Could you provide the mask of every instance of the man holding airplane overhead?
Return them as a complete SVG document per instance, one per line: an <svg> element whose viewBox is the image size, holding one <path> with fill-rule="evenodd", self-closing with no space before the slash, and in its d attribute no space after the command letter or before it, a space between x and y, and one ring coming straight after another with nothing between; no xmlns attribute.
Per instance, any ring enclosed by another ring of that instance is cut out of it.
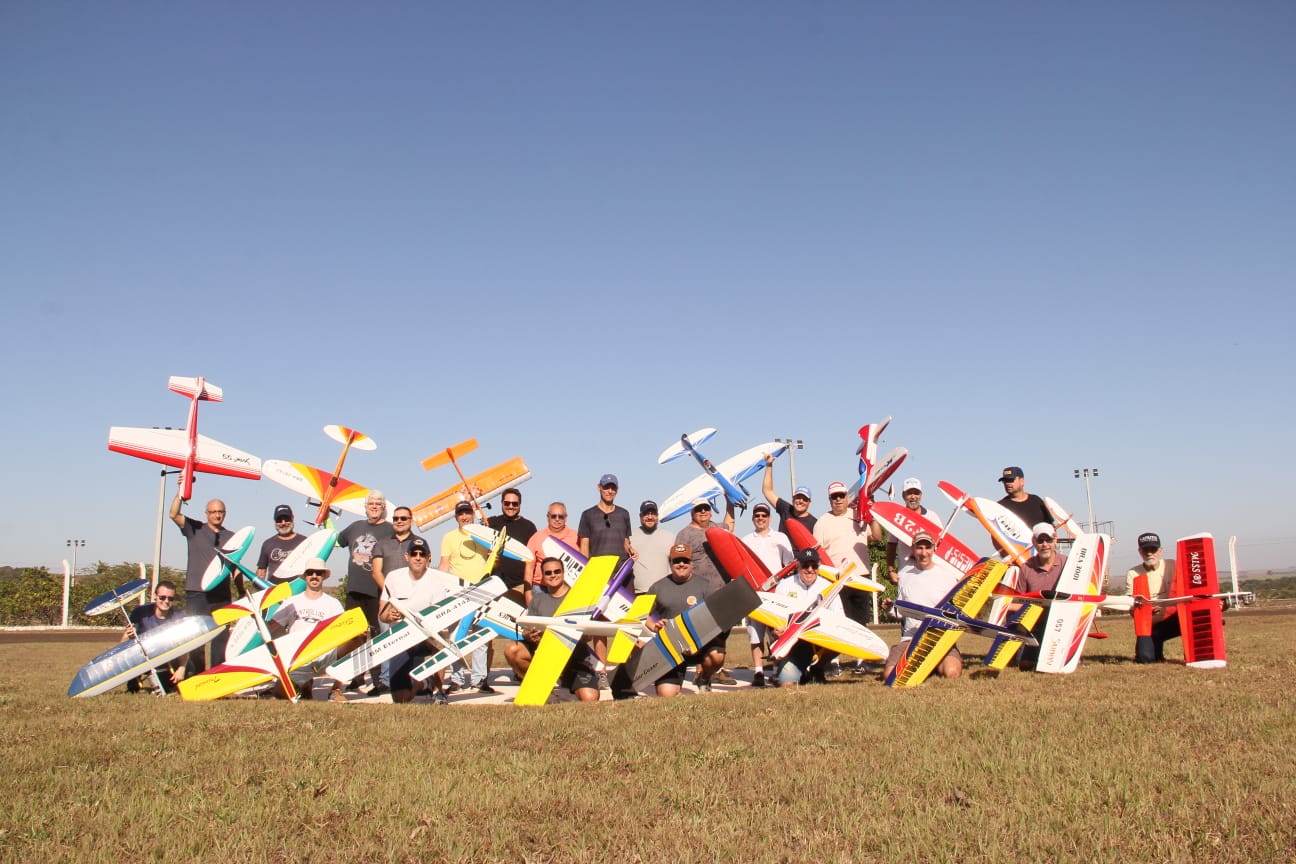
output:
<svg viewBox="0 0 1296 864"><path fill-rule="evenodd" d="M236 580L241 594L242 578L237 572L207 592L202 589L202 579L207 567L216 557L216 551L233 537L233 532L225 528L226 507L223 501L216 499L208 501L205 509L206 523L184 516L181 511L184 501L180 490L170 505L170 518L176 523L187 542L188 550L185 586L186 590L185 610L188 615L208 615L212 610L232 602L231 582ZM210 642L211 666L224 662L228 634L227 629ZM190 654L190 677L209 668L201 648Z"/></svg>

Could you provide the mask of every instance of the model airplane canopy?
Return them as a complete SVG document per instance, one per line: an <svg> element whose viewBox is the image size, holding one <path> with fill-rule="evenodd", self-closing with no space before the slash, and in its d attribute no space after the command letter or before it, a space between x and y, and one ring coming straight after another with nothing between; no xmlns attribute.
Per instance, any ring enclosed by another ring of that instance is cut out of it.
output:
<svg viewBox="0 0 1296 864"><path fill-rule="evenodd" d="M169 390L191 398L186 429L181 430L128 427L111 427L109 433L108 450L181 469L181 499L191 499L194 473L203 472L256 480L261 478L261 462L259 458L198 434L197 415L199 401L224 401L221 389L208 383L202 377L192 378L173 376L169 379Z"/></svg>

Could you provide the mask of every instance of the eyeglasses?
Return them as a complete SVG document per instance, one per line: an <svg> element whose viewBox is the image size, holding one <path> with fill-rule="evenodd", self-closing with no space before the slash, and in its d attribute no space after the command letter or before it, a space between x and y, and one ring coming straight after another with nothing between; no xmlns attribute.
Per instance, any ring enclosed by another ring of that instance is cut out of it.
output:
<svg viewBox="0 0 1296 864"><path fill-rule="evenodd" d="M407 516L393 516L392 519L393 522L398 521L410 521L413 517L405 515Z"/></svg>
<svg viewBox="0 0 1296 864"><path fill-rule="evenodd" d="M158 594L154 599L158 602L174 602L176 595L173 594L169 595L162 595Z"/></svg>
<svg viewBox="0 0 1296 864"><path fill-rule="evenodd" d="M226 510L220 509L222 510L208 510L205 512L209 515L225 514Z"/></svg>
<svg viewBox="0 0 1296 864"><path fill-rule="evenodd" d="M560 514L551 513L547 515L549 519L565 519L568 515L564 513Z"/></svg>
<svg viewBox="0 0 1296 864"><path fill-rule="evenodd" d="M1056 538L1045 535L1042 535L1034 539L1034 543L1038 545L1042 543L1056 543Z"/></svg>
<svg viewBox="0 0 1296 864"><path fill-rule="evenodd" d="M546 570L542 571L542 575L546 576L550 576L563 575L563 570Z"/></svg>
<svg viewBox="0 0 1296 864"><path fill-rule="evenodd" d="M843 492L839 492L828 495L830 500L839 500L847 498L847 494Z"/></svg>
<svg viewBox="0 0 1296 864"><path fill-rule="evenodd" d="M600 487L600 488L604 490L608 490L617 491L619 487L615 484L606 484Z"/></svg>
<svg viewBox="0 0 1296 864"><path fill-rule="evenodd" d="M520 501L502 500L502 506L507 507L520 507Z"/></svg>

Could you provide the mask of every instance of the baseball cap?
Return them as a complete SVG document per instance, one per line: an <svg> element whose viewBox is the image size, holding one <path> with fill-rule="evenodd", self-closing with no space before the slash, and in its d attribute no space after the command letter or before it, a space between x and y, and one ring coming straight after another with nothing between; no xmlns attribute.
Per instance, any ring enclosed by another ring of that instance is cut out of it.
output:
<svg viewBox="0 0 1296 864"><path fill-rule="evenodd" d="M753 508L753 515L757 513L762 513L769 515L771 511L769 506L764 503L758 503Z"/></svg>
<svg viewBox="0 0 1296 864"><path fill-rule="evenodd" d="M1160 548L1162 544L1159 537L1156 533L1147 532L1139 535L1137 541L1138 549L1149 549Z"/></svg>
<svg viewBox="0 0 1296 864"><path fill-rule="evenodd" d="M904 480L902 487L902 494L911 490L915 490L922 492L923 488L921 482L918 478L908 478Z"/></svg>
<svg viewBox="0 0 1296 864"><path fill-rule="evenodd" d="M461 501L456 504L454 512L456 516L461 513L472 513L473 509L472 504L466 501Z"/></svg>
<svg viewBox="0 0 1296 864"><path fill-rule="evenodd" d="M818 551L813 548L806 548L797 552L796 559L799 565L819 567L820 563L820 557Z"/></svg>
<svg viewBox="0 0 1296 864"><path fill-rule="evenodd" d="M934 549L935 545L935 539L931 533L925 530L919 530L914 535L910 544L911 548L921 542L929 543Z"/></svg>
<svg viewBox="0 0 1296 864"><path fill-rule="evenodd" d="M1024 478L1024 474L1021 468L1017 466L1010 466L1003 469L999 482L1008 482L1020 478Z"/></svg>
<svg viewBox="0 0 1296 864"><path fill-rule="evenodd" d="M604 487L610 485L619 487L619 483L616 475L608 473L601 476L598 483L599 487Z"/></svg>
<svg viewBox="0 0 1296 864"><path fill-rule="evenodd" d="M302 572L304 574L313 570L322 571L328 575L329 570L325 561L317 556L308 560L305 565Z"/></svg>
<svg viewBox="0 0 1296 864"><path fill-rule="evenodd" d="M639 510L640 514L645 514L650 512L655 513L659 512L657 503L651 500L646 500L641 503Z"/></svg>
<svg viewBox="0 0 1296 864"><path fill-rule="evenodd" d="M713 509L709 500L703 497L694 498L689 509L694 510L704 506L709 509Z"/></svg>
<svg viewBox="0 0 1296 864"><path fill-rule="evenodd" d="M431 552L429 545L424 538L417 536L411 539L407 548L407 553L412 553L416 551L420 551L424 553L430 558Z"/></svg>
<svg viewBox="0 0 1296 864"><path fill-rule="evenodd" d="M1041 535L1056 539L1056 532L1054 527L1051 523L1045 522L1035 523L1031 530L1032 539L1038 538Z"/></svg>
<svg viewBox="0 0 1296 864"><path fill-rule="evenodd" d="M275 507L273 515L276 522L281 518L293 519L293 512L290 506L283 504Z"/></svg>
<svg viewBox="0 0 1296 864"><path fill-rule="evenodd" d="M834 481L828 485L828 495L830 496L834 494L848 492L848 488L842 481Z"/></svg>
<svg viewBox="0 0 1296 864"><path fill-rule="evenodd" d="M677 543L670 548L669 553L669 560L673 562L674 560L687 557L691 560L692 556L692 548L687 544L681 543Z"/></svg>

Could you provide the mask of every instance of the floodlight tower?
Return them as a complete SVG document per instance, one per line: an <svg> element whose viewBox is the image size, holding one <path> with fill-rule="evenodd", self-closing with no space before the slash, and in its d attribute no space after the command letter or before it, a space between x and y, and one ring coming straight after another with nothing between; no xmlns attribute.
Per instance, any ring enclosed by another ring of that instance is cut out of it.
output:
<svg viewBox="0 0 1296 864"><path fill-rule="evenodd" d="M796 450L804 449L804 443L802 439L782 438L774 438L775 443L787 445L789 456L789 460L791 484L791 492L789 499L794 496L796 485L795 465L794 454Z"/></svg>
<svg viewBox="0 0 1296 864"><path fill-rule="evenodd" d="M1074 470L1074 477L1077 479L1083 477L1085 482L1086 496L1088 508L1088 530L1092 532L1096 530L1096 524L1094 520L1094 513L1091 494L1090 479L1092 477L1096 478L1099 473L1097 468L1079 468Z"/></svg>

